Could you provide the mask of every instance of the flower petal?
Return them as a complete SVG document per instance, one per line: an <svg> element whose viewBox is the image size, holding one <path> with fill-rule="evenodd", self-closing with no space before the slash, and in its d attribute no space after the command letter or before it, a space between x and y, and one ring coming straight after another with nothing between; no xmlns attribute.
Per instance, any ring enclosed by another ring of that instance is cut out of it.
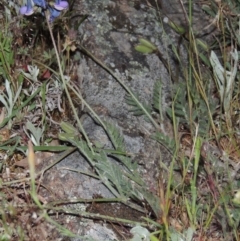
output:
<svg viewBox="0 0 240 241"><path fill-rule="evenodd" d="M46 1L44 0L33 0L34 3L38 6L42 8L46 9Z"/></svg>
<svg viewBox="0 0 240 241"><path fill-rule="evenodd" d="M60 11L61 11L68 8L68 2L66 1L58 1L56 0L55 5L54 3L54 8Z"/></svg>
<svg viewBox="0 0 240 241"><path fill-rule="evenodd" d="M50 22L54 21L54 19L58 17L61 13L61 12L54 8L49 7L50 15L50 19L49 20Z"/></svg>
<svg viewBox="0 0 240 241"><path fill-rule="evenodd" d="M23 6L22 8L21 6L19 13L20 11L20 14L24 15L27 11L27 6Z"/></svg>
<svg viewBox="0 0 240 241"><path fill-rule="evenodd" d="M33 11L32 1L31 0L27 0L27 6L25 6L21 7L19 13L20 11L20 14L24 15L28 15L26 16L33 14L34 10Z"/></svg>
<svg viewBox="0 0 240 241"><path fill-rule="evenodd" d="M34 12L33 8L30 8L26 6L22 6L24 7L21 7L19 13L20 11L20 14L29 16L30 15L34 13Z"/></svg>

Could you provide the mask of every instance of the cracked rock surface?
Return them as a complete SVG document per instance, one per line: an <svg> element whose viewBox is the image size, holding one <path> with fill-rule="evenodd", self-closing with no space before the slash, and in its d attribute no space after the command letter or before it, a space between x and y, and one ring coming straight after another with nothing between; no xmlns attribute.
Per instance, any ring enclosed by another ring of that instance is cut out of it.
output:
<svg viewBox="0 0 240 241"><path fill-rule="evenodd" d="M178 41L175 33L166 27L171 40L167 36L160 22L164 16L155 11L153 2L153 6L148 6L147 1L141 0L76 0L76 7L80 13L89 15L87 19L80 25L78 33L82 43L93 55L113 70L118 77L137 94L142 102L151 103L154 85L157 80L161 80L162 86L162 106L163 112L169 104L172 83L166 68L161 61L155 54L149 55L144 55L135 51L134 47L138 42L138 38L145 38L154 43L165 56L169 58L170 65L175 65L174 61L168 53L170 41ZM157 180L160 160L168 165L171 160L171 156L165 149L149 137L155 130L151 123L144 118L134 116L126 102L126 91L111 75L85 55L82 54L78 69L79 84L86 101L101 118L114 124L122 133L128 152L134 154L134 159L140 166L139 170L147 185L153 192L157 191ZM47 184L53 182L58 191L59 198L72 198L76 197L91 198L95 195L100 195L104 197L113 197L110 191L99 181L88 176L71 172L62 167L66 167L87 172L92 168L79 152L75 152L57 165L46 179ZM75 219L69 222L69 229L81 235L90 235L95 240L115 240L120 238L104 224L85 220ZM92 143L100 143L105 148L112 148L107 136L101 127L96 124L87 113L83 121L83 125ZM164 13L182 21L182 13L174 14L177 1L159 1L159 5L164 9ZM166 118L163 123L163 131L170 136L172 132L170 123Z"/></svg>

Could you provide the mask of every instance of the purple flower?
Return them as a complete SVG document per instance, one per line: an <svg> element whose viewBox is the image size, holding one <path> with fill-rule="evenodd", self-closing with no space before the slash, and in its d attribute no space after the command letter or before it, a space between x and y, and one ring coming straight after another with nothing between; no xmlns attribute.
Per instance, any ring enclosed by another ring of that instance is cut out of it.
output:
<svg viewBox="0 0 240 241"><path fill-rule="evenodd" d="M49 21L51 22L55 20L54 19L58 17L58 16L62 13L54 8L50 7L49 6L50 17Z"/></svg>
<svg viewBox="0 0 240 241"><path fill-rule="evenodd" d="M38 6L44 9L46 9L46 4L45 0L33 0L34 3Z"/></svg>
<svg viewBox="0 0 240 241"><path fill-rule="evenodd" d="M42 13L46 10L48 9L50 13L50 17L49 19L51 22L60 15L61 11L68 8L69 5L67 1L63 0L55 0L55 3L51 2L49 3L45 1L47 0L27 0L27 5L20 8L20 14L27 15L31 15L34 11L34 4L42 9Z"/></svg>
<svg viewBox="0 0 240 241"><path fill-rule="evenodd" d="M33 6L32 5L32 1L30 0L27 1L27 6L24 6L20 8L20 14L29 16L30 15L34 13Z"/></svg>
<svg viewBox="0 0 240 241"><path fill-rule="evenodd" d="M54 6L54 8L60 11L61 11L68 8L68 2L66 1L56 0Z"/></svg>

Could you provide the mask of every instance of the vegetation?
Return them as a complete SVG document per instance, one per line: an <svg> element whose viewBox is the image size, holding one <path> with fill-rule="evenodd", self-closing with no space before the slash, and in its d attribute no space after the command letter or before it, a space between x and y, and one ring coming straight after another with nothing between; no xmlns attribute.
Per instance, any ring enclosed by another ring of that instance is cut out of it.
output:
<svg viewBox="0 0 240 241"><path fill-rule="evenodd" d="M0 78L1 84L0 145L1 155L0 240L36 240L35 230L45 230L45 240L53 227L65 236L83 238L90 241L92 237L81 237L62 224L58 223L56 218L58 214L78 216L95 220L99 219L132 227L131 232L134 236L129 240L187 240L240 240L239 226L240 222L239 143L239 51L240 47L239 28L239 17L240 5L238 0L225 0L221 3L213 1L202 5L203 10L212 17L212 24L216 27L218 37L206 42L192 29L192 0L185 10L188 27L178 26L171 20L167 23L179 36L188 54L187 60L180 54L179 47L172 45L172 54L179 62L179 76L174 76L172 67L155 45L148 40L140 38L135 50L144 54L155 54L160 58L171 76L173 83L171 104L166 110L162 109L162 90L161 79L155 83L152 103L142 103L137 93L133 92L112 70L98 59L76 39L76 30L71 23L73 1L56 1L50 4L43 1L26 1L23 8L14 2L5 0L0 6L5 15L1 20L0 47ZM126 101L133 115L145 117L153 126L155 130L151 137L166 148L172 158L170 166L161 161L157 193L151 192L140 173L137 164L127 151L122 134L114 124L100 118L83 97L79 88L75 83L72 69L76 64L76 50L86 55L108 72L126 91ZM86 173L80 170L73 170L100 180L111 192L116 197L111 199L103 198L45 201L38 192L45 173L65 157L77 148L94 169L93 173ZM77 203L93 203L120 203L142 213L144 217L136 221L92 213L74 208ZM84 129L76 107L79 102L83 104L97 124L103 128L112 144L111 150L93 144ZM39 172L36 161L36 150L43 153L61 152L61 156ZM167 136L163 124L165 120L171 122L173 129L173 137ZM30 172L21 172L17 166L26 167ZM64 104L71 107L71 111L65 114ZM181 173L181 181L175 179L175 173ZM164 179L163 171L167 171L167 182ZM145 215L146 206L152 215ZM19 18L19 11L27 16ZM85 15L78 24L85 20ZM159 16L159 23L164 26ZM57 140L57 145L52 143ZM28 29L34 29L33 33ZM37 226L41 228L32 229Z"/></svg>

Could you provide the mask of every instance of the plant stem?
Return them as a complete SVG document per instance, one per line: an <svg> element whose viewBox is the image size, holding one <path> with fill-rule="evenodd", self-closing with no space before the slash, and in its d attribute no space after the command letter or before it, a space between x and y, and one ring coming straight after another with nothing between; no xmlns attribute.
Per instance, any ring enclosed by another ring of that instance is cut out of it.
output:
<svg viewBox="0 0 240 241"><path fill-rule="evenodd" d="M157 130L158 130L162 129L160 127L155 121L152 117L151 115L138 100L128 86L124 84L124 83L120 78L115 75L113 71L102 62L94 56L85 48L81 45L79 45L81 51L83 52L96 62L96 63L104 69L109 73L110 73L112 77L118 81L119 83L133 99L139 106L143 111L144 113L149 119Z"/></svg>
<svg viewBox="0 0 240 241"><path fill-rule="evenodd" d="M75 117L77 121L79 127L84 137L85 138L92 153L94 154L94 149L93 151L92 145L81 123L79 119L75 108L72 101L71 97L67 88L66 81L65 77L64 77L61 65L61 63L58 51L55 40L53 34L51 26L48 20L47 13L46 14L46 19L49 31L52 41L55 52L58 65L61 79L67 96L68 100L73 111Z"/></svg>

